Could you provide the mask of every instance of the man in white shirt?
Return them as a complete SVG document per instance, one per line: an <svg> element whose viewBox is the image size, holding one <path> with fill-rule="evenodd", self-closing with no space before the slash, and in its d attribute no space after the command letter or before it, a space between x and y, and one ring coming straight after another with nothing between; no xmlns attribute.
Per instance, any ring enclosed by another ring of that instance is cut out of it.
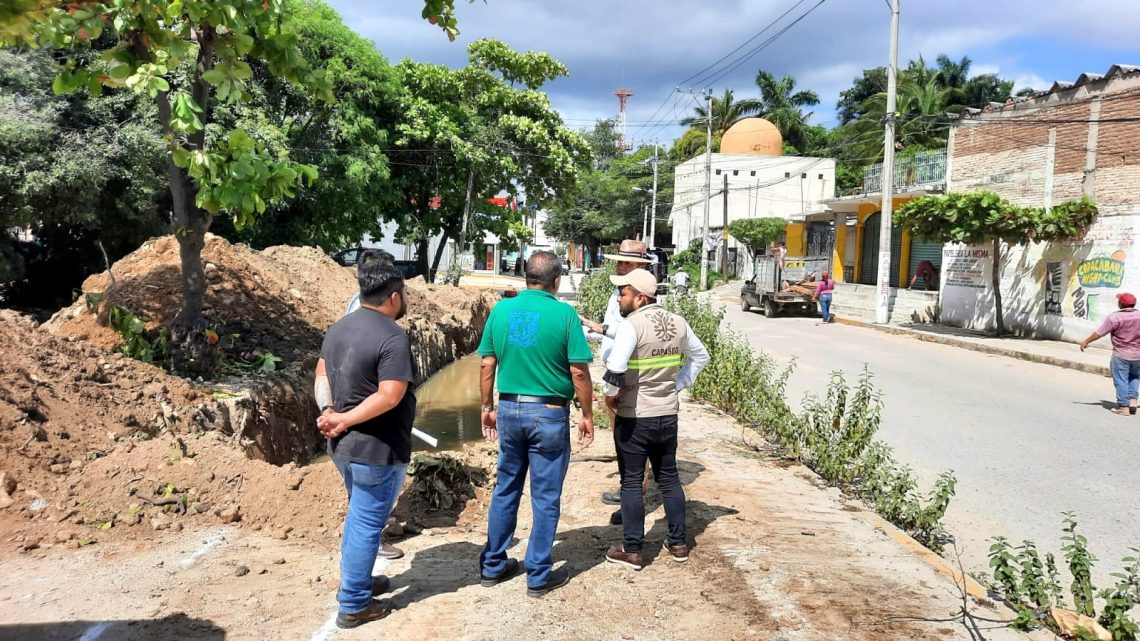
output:
<svg viewBox="0 0 1140 641"><path fill-rule="evenodd" d="M619 326L623 322L619 303L620 287L615 289L608 302L602 324L580 316L588 340L601 343L600 353L603 363L609 354ZM606 254L605 258L616 261L615 272L618 276L624 276L633 270L650 263L647 245L641 241L626 239L620 244L617 254ZM612 505L620 505L620 490L604 492L602 498L604 503ZM614 425L614 414L609 411L610 426Z"/></svg>
<svg viewBox="0 0 1140 641"><path fill-rule="evenodd" d="M624 529L623 545L609 548L606 560L638 570L645 566L641 552L644 541L644 507L643 478L647 462L651 464L655 480L662 494L668 525L668 536L662 547L676 562L686 562L690 554L685 529L685 499L677 469L679 391L691 386L710 358L707 350L683 318L660 307L656 300L656 280L648 271L637 269L624 276L615 276L610 279L620 290L620 309L625 321L621 324L606 363L605 386L606 402L617 414L614 427L621 481L621 510Z"/></svg>
<svg viewBox="0 0 1140 641"><path fill-rule="evenodd" d="M682 269L680 269L674 274L673 281L675 288L680 289L687 290L689 275Z"/></svg>

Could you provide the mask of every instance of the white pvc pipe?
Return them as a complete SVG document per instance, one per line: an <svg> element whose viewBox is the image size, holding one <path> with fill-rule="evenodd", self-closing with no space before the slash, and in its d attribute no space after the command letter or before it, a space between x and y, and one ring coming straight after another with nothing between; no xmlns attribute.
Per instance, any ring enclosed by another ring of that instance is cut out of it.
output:
<svg viewBox="0 0 1140 641"><path fill-rule="evenodd" d="M418 438L433 448L438 447L438 440L426 433L414 427L412 429L412 435L417 438Z"/></svg>

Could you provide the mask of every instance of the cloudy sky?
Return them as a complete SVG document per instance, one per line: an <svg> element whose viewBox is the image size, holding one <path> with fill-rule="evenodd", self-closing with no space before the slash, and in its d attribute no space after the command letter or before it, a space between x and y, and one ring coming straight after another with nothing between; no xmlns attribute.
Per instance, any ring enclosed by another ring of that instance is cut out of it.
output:
<svg viewBox="0 0 1140 641"><path fill-rule="evenodd" d="M551 100L571 126L583 127L617 112L613 90L622 85L636 92L629 104L629 138L639 141L657 139L667 143L682 132L673 122L691 110L694 100L673 90L679 83L686 87L733 88L737 98L756 95L753 79L758 68L795 76L800 87L814 89L822 99L812 118L818 124L833 126L836 97L863 69L886 64L890 14L886 0L782 0L570 0L475 0L455 0L462 34L454 43L419 17L421 2L408 0L330 0L352 28L373 41L390 62L405 58L461 66L466 62L466 44L481 37L495 37L520 50L546 50L569 67L571 75L546 86ZM1114 63L1140 64L1140 43L1135 30L1140 23L1140 0L991 0L987 2L951 3L938 0L901 0L900 65L922 53L931 63L939 53L972 58L974 73L996 72L1022 86L1044 89L1058 79L1071 81L1084 71L1103 73ZM802 19L769 43L769 38L803 15ZM746 45L723 62L703 71L741 45Z"/></svg>

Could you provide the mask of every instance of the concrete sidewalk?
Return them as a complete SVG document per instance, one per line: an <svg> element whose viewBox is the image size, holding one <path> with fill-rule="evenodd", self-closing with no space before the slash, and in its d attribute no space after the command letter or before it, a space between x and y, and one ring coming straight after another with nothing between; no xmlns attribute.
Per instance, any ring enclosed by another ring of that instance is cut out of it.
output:
<svg viewBox="0 0 1140 641"><path fill-rule="evenodd" d="M837 322L849 325L868 328L893 334L907 336L920 340L953 346L989 354L999 355L1027 361L1057 366L1107 377L1111 375L1108 365L1111 353L1105 340L1085 352L1081 352L1078 345L1066 342L1015 337L997 337L977 331L939 325L910 323L881 325L856 319L836 317Z"/></svg>
<svg viewBox="0 0 1140 641"><path fill-rule="evenodd" d="M1111 376L1108 365L1111 354L1109 342L1103 339L1085 352L1080 352L1079 345L1065 342L1017 337L997 337L978 331L933 324L907 323L881 325L857 319L836 316L836 322L914 338L920 340L1033 362L1057 366L1107 377ZM739 304L740 282L733 282L711 289L706 295L725 302Z"/></svg>

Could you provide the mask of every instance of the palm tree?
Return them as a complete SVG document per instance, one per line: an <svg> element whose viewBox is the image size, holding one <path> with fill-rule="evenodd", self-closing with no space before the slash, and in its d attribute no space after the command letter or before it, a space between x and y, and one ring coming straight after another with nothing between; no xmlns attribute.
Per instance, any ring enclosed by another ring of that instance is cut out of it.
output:
<svg viewBox="0 0 1140 641"><path fill-rule="evenodd" d="M820 100L815 91L805 90L795 91L796 81L792 76L786 75L778 79L772 73L761 69L756 75L755 82L760 92L760 99L741 101L748 109L768 120L779 129L785 141L801 152L807 136L808 120L813 112L804 113L802 108L819 104Z"/></svg>
<svg viewBox="0 0 1140 641"><path fill-rule="evenodd" d="M712 113L712 132L714 137L722 136L726 130L738 121L756 113L756 106L750 101L734 101L734 94L732 90L726 89L722 97L718 98L714 96L711 101ZM704 130L708 121L705 105L699 105L694 110L694 115L681 120L679 124Z"/></svg>
<svg viewBox="0 0 1140 641"><path fill-rule="evenodd" d="M969 71L972 64L972 60L968 56L964 56L959 60L955 62L946 55L942 54L937 57L936 61L939 78L939 82L943 87L953 89L959 89L964 87L970 78Z"/></svg>
<svg viewBox="0 0 1140 641"><path fill-rule="evenodd" d="M952 90L941 86L937 74L923 74L924 82L917 82L908 75L903 77L898 86L896 104L896 148L934 148L945 144L948 130L944 115L948 98ZM845 153L869 163L880 161L883 151L882 134L886 111L886 92L881 92L871 97L859 107L863 117L844 126Z"/></svg>

